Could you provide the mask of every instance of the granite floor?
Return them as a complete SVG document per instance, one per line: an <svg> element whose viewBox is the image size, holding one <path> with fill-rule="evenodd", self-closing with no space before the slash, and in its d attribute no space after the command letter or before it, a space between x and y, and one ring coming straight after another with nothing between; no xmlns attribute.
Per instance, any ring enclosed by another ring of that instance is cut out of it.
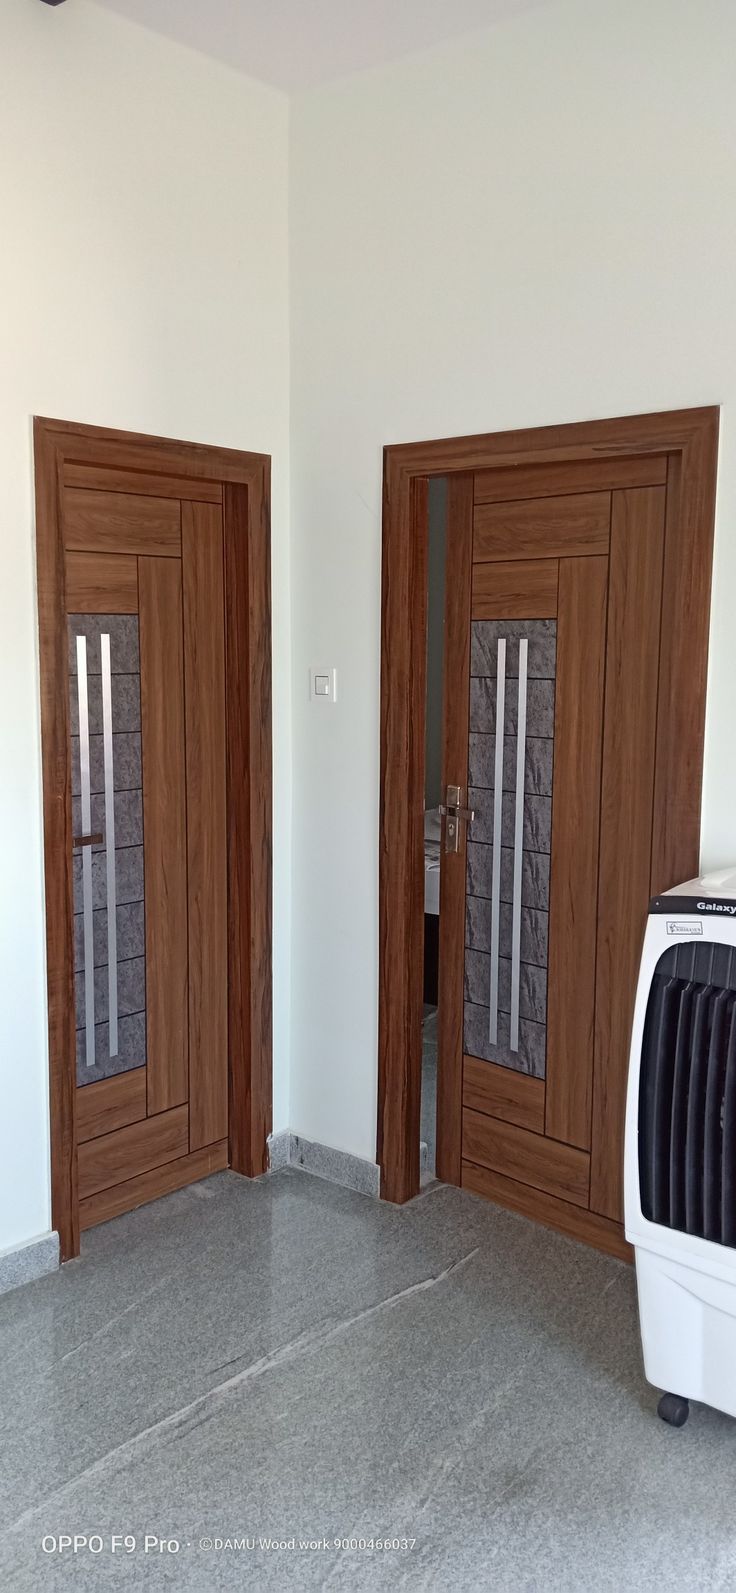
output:
<svg viewBox="0 0 736 1593"><path fill-rule="evenodd" d="M736 1588L736 1424L697 1406L685 1430L664 1427L640 1369L633 1272L627 1267L454 1189L434 1185L404 1209L392 1208L289 1167L253 1184L227 1172L88 1234L81 1260L0 1300L0 1585L17 1593L64 1588L282 1589L577 1590ZM100 1534L102 1552L43 1552L54 1534ZM145 1537L179 1541L179 1551L143 1550ZM136 1538L133 1552L111 1551L111 1534ZM395 1541L397 1548L350 1547L359 1538ZM242 1547L200 1547L216 1539L242 1540ZM294 1540L295 1547L260 1547L260 1539Z"/></svg>

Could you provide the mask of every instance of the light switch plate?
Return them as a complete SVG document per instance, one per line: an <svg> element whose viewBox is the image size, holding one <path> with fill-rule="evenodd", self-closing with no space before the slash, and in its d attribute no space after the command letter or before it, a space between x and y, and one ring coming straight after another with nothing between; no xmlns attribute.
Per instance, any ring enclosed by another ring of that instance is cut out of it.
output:
<svg viewBox="0 0 736 1593"><path fill-rule="evenodd" d="M313 700L336 703L337 695L337 672L335 668L318 667L310 670L311 696Z"/></svg>

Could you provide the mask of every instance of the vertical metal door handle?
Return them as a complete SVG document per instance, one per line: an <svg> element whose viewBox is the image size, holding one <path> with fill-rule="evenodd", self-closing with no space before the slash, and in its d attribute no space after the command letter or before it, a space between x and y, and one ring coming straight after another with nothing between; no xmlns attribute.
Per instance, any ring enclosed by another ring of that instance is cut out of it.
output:
<svg viewBox="0 0 736 1593"><path fill-rule="evenodd" d="M108 998L109 1054L111 1058L118 1055L118 996L116 872L113 747L110 638L109 633L100 633L103 729L106 848L106 879L108 970Z"/></svg>
<svg viewBox="0 0 736 1593"><path fill-rule="evenodd" d="M87 1069L95 1066L94 936L91 847L84 846L82 854L83 921L85 1008L85 1044ZM85 836L91 833L91 782L87 658L87 639L83 634L76 637L79 734L81 821Z"/></svg>
<svg viewBox="0 0 736 1593"><path fill-rule="evenodd" d="M498 1041L499 955L500 919L500 891L503 791L506 649L506 638L499 638L497 646L497 674L496 705L492 858L490 960L489 1036L490 1044L496 1045Z"/></svg>
<svg viewBox="0 0 736 1593"><path fill-rule="evenodd" d="M511 958L510 1051L519 1052L520 968L524 802L526 738L528 654L528 638L519 640L519 658L515 806L513 884L512 932Z"/></svg>

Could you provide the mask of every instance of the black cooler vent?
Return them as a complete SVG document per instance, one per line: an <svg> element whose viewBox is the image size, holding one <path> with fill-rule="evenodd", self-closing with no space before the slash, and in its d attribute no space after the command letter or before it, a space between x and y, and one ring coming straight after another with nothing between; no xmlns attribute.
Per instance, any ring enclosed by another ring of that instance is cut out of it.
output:
<svg viewBox="0 0 736 1593"><path fill-rule="evenodd" d="M639 1095L639 1168L642 1212L648 1221L731 1246L736 1246L736 949L703 941L670 948L659 960L650 991L644 1030Z"/></svg>

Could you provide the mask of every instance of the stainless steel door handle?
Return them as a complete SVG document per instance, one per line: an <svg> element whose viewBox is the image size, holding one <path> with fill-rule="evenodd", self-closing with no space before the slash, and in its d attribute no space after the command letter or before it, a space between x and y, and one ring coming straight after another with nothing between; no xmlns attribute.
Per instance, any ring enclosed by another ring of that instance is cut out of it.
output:
<svg viewBox="0 0 736 1593"><path fill-rule="evenodd" d="M446 789L446 799L445 804L440 804L439 811L446 821L445 826L445 853L457 853L460 848L460 822L472 824L475 816L474 810L464 807L463 802L464 793L461 787L449 784Z"/></svg>

